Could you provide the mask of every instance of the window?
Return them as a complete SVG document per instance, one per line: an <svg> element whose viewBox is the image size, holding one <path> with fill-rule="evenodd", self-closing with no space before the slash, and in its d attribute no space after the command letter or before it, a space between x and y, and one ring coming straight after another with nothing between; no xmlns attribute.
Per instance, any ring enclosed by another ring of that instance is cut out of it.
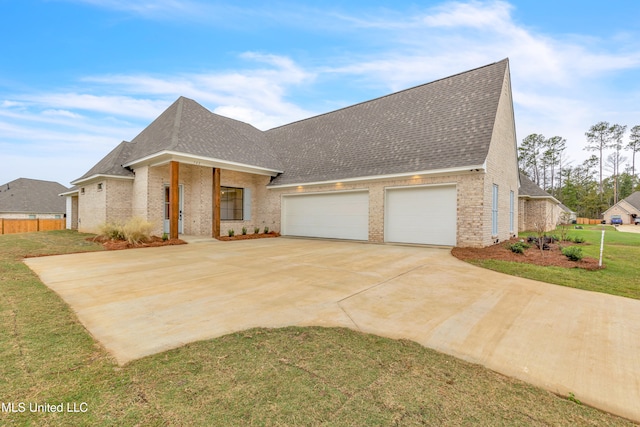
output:
<svg viewBox="0 0 640 427"><path fill-rule="evenodd" d="M34 214L29 214L28 217L28 219L36 219L36 215Z"/></svg>
<svg viewBox="0 0 640 427"><path fill-rule="evenodd" d="M514 231L514 191L510 191L510 232L513 233Z"/></svg>
<svg viewBox="0 0 640 427"><path fill-rule="evenodd" d="M80 190L80 194L83 195L85 194L85 189L83 186Z"/></svg>
<svg viewBox="0 0 640 427"><path fill-rule="evenodd" d="M497 237L498 233L498 185L493 183L492 211L492 235Z"/></svg>
<svg viewBox="0 0 640 427"><path fill-rule="evenodd" d="M221 187L221 192L220 215L221 220L244 220L244 214L243 203L244 201L244 189L240 188L225 187Z"/></svg>
<svg viewBox="0 0 640 427"><path fill-rule="evenodd" d="M58 214L55 214L54 218L57 219L62 219L62 215Z"/></svg>
<svg viewBox="0 0 640 427"><path fill-rule="evenodd" d="M103 187L103 183L98 183L97 185L97 189L98 191L102 191Z"/></svg>

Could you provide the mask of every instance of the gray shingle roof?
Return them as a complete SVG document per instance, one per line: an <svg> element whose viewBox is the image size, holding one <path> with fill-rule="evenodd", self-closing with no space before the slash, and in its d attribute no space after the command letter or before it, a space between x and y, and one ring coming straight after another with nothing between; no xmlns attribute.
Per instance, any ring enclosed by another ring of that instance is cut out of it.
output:
<svg viewBox="0 0 640 427"><path fill-rule="evenodd" d="M68 191L68 188L56 182L39 180L24 178L20 178L0 186L0 212L41 213L65 213L66 207L66 203L64 198L59 196L59 194Z"/></svg>
<svg viewBox="0 0 640 427"><path fill-rule="evenodd" d="M131 176L131 172L120 166L165 151L170 151L254 166L283 172L272 181L271 185L293 184L464 167L482 165L487 157L498 106L508 69L508 59L496 63L349 107L263 132L248 124L212 113L191 99L181 97L129 143L122 143L80 179L99 174Z"/></svg>
<svg viewBox="0 0 640 427"><path fill-rule="evenodd" d="M122 167L129 159L133 150L133 143L123 141L86 173L84 175L73 182L80 181L91 177L95 175L107 175L127 177L133 177L134 173L128 169Z"/></svg>
<svg viewBox="0 0 640 427"><path fill-rule="evenodd" d="M640 211L640 191L636 191L624 199L627 202Z"/></svg>
<svg viewBox="0 0 640 427"><path fill-rule="evenodd" d="M272 185L318 182L351 178L482 165L487 157L498 105L508 67L508 59L500 62L329 113L273 129L266 132L283 164L284 173L273 179Z"/></svg>
<svg viewBox="0 0 640 427"><path fill-rule="evenodd" d="M281 170L282 165L274 153L264 133L248 124L212 113L191 99L180 97L151 124L131 141L136 145L130 156L130 161L142 158L166 150L234 162L276 170Z"/></svg>
<svg viewBox="0 0 640 427"><path fill-rule="evenodd" d="M553 196L541 188L526 176L524 173L520 172L520 181L519 196L524 197L526 196L540 198L540 197L553 198Z"/></svg>

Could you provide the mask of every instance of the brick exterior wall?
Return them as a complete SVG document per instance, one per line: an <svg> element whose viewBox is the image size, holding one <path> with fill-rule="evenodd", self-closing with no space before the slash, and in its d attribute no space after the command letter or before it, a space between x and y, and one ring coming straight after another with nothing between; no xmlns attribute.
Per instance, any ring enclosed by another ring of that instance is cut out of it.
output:
<svg viewBox="0 0 640 427"><path fill-rule="evenodd" d="M486 161L486 172L483 189L484 195L482 210L482 240L479 246L486 246L508 239L517 233L518 203L517 199L519 176L517 161L517 147L514 121L513 116L513 106L509 73L505 73L505 78L493 130L492 141ZM492 227L493 188L494 184L498 185L498 232L494 235ZM512 191L514 196L513 228L511 225L510 199Z"/></svg>
<svg viewBox="0 0 640 427"><path fill-rule="evenodd" d="M457 213L457 246L480 246L483 239L481 233L482 228L478 226L479 221L478 209L482 207L483 202L481 189L485 174L478 172L461 174L437 176L426 176L340 184L331 184L285 188L268 189L267 210L266 218L269 223L275 224L273 229L280 231L281 223L281 216L280 209L282 196L304 193L308 194L335 191L364 189L369 191L369 241L379 243L384 242L384 214L385 192L388 187L396 187L441 184L456 184L458 204Z"/></svg>
<svg viewBox="0 0 640 427"><path fill-rule="evenodd" d="M519 198L519 208L518 227L520 232L531 231L536 231L539 227L543 228L545 232L554 230L560 222L560 216L563 211L558 204L549 199L533 199Z"/></svg>
<svg viewBox="0 0 640 427"><path fill-rule="evenodd" d="M77 222L79 231L84 232L97 233L101 225L108 221L123 222L130 218L132 214L131 204L133 181L128 179L104 179L86 183L81 185L77 200ZM102 189L98 188L101 183ZM84 194L81 192L84 187Z"/></svg>
<svg viewBox="0 0 640 427"><path fill-rule="evenodd" d="M104 190L106 193L106 217L110 220L120 223L123 223L132 217L132 203L131 205L133 185L132 180L126 180L111 179L103 181Z"/></svg>
<svg viewBox="0 0 640 427"><path fill-rule="evenodd" d="M96 182L85 183L81 185L79 190L78 217L78 228L79 232L97 233L99 226L107 221L106 210L106 193L104 186L104 181L100 181L103 185L102 190L99 190Z"/></svg>

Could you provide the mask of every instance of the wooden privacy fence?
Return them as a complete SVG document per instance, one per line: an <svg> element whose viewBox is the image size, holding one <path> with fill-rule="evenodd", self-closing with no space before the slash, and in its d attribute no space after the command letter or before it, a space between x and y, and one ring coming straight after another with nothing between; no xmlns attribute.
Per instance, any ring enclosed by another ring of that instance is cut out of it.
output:
<svg viewBox="0 0 640 427"><path fill-rule="evenodd" d="M65 229L66 223L66 219L4 219L0 218L0 235L5 234L9 234L40 231L59 230Z"/></svg>
<svg viewBox="0 0 640 427"><path fill-rule="evenodd" d="M581 218L577 218L577 224L590 225L596 225L601 224L602 219L597 219Z"/></svg>

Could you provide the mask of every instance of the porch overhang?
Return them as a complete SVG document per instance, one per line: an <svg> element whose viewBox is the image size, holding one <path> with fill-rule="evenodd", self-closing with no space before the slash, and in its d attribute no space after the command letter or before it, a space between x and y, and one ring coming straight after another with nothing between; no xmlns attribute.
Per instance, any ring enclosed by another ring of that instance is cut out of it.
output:
<svg viewBox="0 0 640 427"><path fill-rule="evenodd" d="M268 176L276 176L283 171L263 167L213 158L177 152L168 150L165 150L124 164L123 167L130 167L134 169L140 166L147 165L151 167L166 165L173 161L185 164L215 168Z"/></svg>

